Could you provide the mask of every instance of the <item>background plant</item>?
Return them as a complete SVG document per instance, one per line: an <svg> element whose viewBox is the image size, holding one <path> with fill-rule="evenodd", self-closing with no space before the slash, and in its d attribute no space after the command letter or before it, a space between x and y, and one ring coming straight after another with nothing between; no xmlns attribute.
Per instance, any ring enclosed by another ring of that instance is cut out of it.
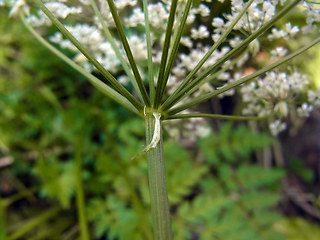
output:
<svg viewBox="0 0 320 240"><path fill-rule="evenodd" d="M42 171L48 167L49 166L44 165L42 169ZM114 204L112 204L112 200L109 201L111 201L110 204L111 205L115 207L117 206L114 206ZM69 173L66 175L70 176L73 175ZM65 201L64 203L62 202L65 207L65 203L66 205ZM123 207L124 206L126 205L122 205L122 209ZM130 214L128 215L129 217L130 220ZM59 172L59 170L55 171L58 172ZM121 203L120 206L121 208ZM112 228L115 229L117 228ZM53 165L55 165L54 163ZM147 234L146 232L145 234ZM41 173L41 170L40 171ZM54 193L53 194L54 196Z"/></svg>

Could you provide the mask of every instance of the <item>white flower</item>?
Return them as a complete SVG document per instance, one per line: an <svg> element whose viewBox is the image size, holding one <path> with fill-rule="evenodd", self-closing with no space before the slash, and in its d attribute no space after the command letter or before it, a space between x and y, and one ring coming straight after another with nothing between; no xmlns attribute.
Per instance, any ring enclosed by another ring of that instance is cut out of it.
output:
<svg viewBox="0 0 320 240"><path fill-rule="evenodd" d="M275 105L274 110L279 116L280 118L287 117L289 111L288 106L288 104L286 102L282 101L279 102Z"/></svg>
<svg viewBox="0 0 320 240"><path fill-rule="evenodd" d="M139 25L140 23L140 25L144 26L145 21L144 18L144 14L140 8L134 8L131 16L125 19L125 22L128 27L135 27Z"/></svg>
<svg viewBox="0 0 320 240"><path fill-rule="evenodd" d="M282 57L286 55L284 54L286 54L288 50L285 48L281 46L277 47L275 49L271 50L271 57L272 55L271 59L274 60L279 57Z"/></svg>
<svg viewBox="0 0 320 240"><path fill-rule="evenodd" d="M208 31L206 26L202 25L197 29L193 28L191 30L191 38L194 39L200 39L207 38L209 35L209 31Z"/></svg>
<svg viewBox="0 0 320 240"><path fill-rule="evenodd" d="M270 130L275 134L286 127L279 119L290 116L289 111L296 111L301 116L307 116L316 106L320 106L320 89L317 93L310 90L306 102L297 108L295 100L302 99L306 96L309 86L309 82L306 76L296 71L291 73L271 71L248 84L240 86L241 97L245 106L242 110L244 115L267 116L277 111L278 117L270 126ZM228 11L214 16L209 27L208 23L212 4L205 4L212 0L206 0L194 5L187 18L186 27L181 39L181 50L178 54L169 76L166 94L171 95L186 76L191 72L212 46L211 38L216 42L242 10L248 2L247 0L231 0ZM109 71L116 77L121 84L127 85L129 79L124 75L122 65L115 53L113 46L105 38L101 24L92 11L89 0L72 1L62 0L43 0L44 3L86 49ZM289 50L286 41L278 41L269 43L275 39L282 38L289 41L293 36L297 37L300 30L298 26L294 26L289 22L284 22L282 27L271 29L268 38L262 37L251 42L247 48L233 58L223 63L218 70L222 69L230 65L231 67L216 75L216 81L212 83L207 82L189 96L186 96L180 104L188 101L193 97L218 89L233 82L247 74L249 69L258 67L279 57L283 57ZM215 64L233 48L238 47L248 35L256 31L273 18L277 11L283 8L284 0L255 0L224 41L222 45L216 49L196 74L195 79L202 72ZM145 31L144 27L145 23L144 14L141 1L135 0L114 0L118 12L127 35L128 41L143 80L147 72L147 51ZM161 0L159 1L149 1L148 8L151 34L152 58L155 69L155 79L157 77L163 49L171 2L170 0ZM73 53L73 59L89 71L95 70L91 63L85 58L69 40L64 38L61 33L56 33L49 37L50 41ZM317 34L320 20L320 11L318 5L304 2L306 24L304 26L300 20L302 33L313 31ZM120 49L120 54L125 55L125 51L118 36L112 16L107 1L103 0L97 0L96 2L106 24L113 34L116 46ZM175 129L170 131L177 135L187 137L194 140L199 136L205 135L205 124L197 120L183 121L186 126L177 126L185 129L184 133L178 134ZM35 9L32 15L28 16L27 21L35 27L50 26L51 22L44 13ZM177 30L186 5L186 0L179 0L173 28L173 37ZM13 3L12 14L22 8L26 10L27 6L23 0L9 0ZM235 94L234 88L218 96L221 97ZM265 58L256 64L252 63L260 57ZM200 123L198 131L194 124ZM0 0L0 5L4 5L4 0ZM270 52L270 45L274 48ZM280 42L284 46L278 46ZM298 12L301 8L296 8Z"/></svg>
<svg viewBox="0 0 320 240"><path fill-rule="evenodd" d="M297 34L300 30L298 26L296 26L292 27L291 23L289 22L287 23L286 24L286 29L288 34L293 36Z"/></svg>
<svg viewBox="0 0 320 240"><path fill-rule="evenodd" d="M141 37L136 35L133 35L128 38L128 40L129 44L132 51L133 55L137 61L146 60L147 58L147 48L146 41L145 37Z"/></svg>
<svg viewBox="0 0 320 240"><path fill-rule="evenodd" d="M240 44L241 44L243 40L238 36L237 36L233 38L229 41L231 47L235 48L236 47Z"/></svg>
<svg viewBox="0 0 320 240"><path fill-rule="evenodd" d="M308 101L316 107L319 107L320 105L320 88L318 88L317 92L315 92L312 90L308 90Z"/></svg>
<svg viewBox="0 0 320 240"><path fill-rule="evenodd" d="M280 132L284 131L287 127L286 123L281 122L280 120L277 120L269 124L269 128L271 133L273 136L277 136Z"/></svg>
<svg viewBox="0 0 320 240"><path fill-rule="evenodd" d="M122 9L126 7L127 6L131 6L131 7L136 5L138 1L136 0L118 0L114 1L117 8L118 9Z"/></svg>
<svg viewBox="0 0 320 240"><path fill-rule="evenodd" d="M9 12L9 16L11 17L13 16L17 16L20 10L24 10L22 11L27 15L31 14L30 13L30 9L28 5L26 4L25 0L13 0L12 2L12 6ZM2 2L3 4L4 6L4 2ZM1 3L0 5L1 7Z"/></svg>
<svg viewBox="0 0 320 240"><path fill-rule="evenodd" d="M210 15L210 10L206 5L202 4L200 4L198 8L198 13L203 17L211 16Z"/></svg>
<svg viewBox="0 0 320 240"><path fill-rule="evenodd" d="M297 109L297 112L300 117L309 117L311 112L315 109L314 108L313 106L308 104L309 103L303 103L302 106Z"/></svg>
<svg viewBox="0 0 320 240"><path fill-rule="evenodd" d="M48 2L44 5L58 18L65 19L68 15L73 14L78 14L82 12L82 8L80 7L70 7L64 4L65 3L57 2Z"/></svg>
<svg viewBox="0 0 320 240"><path fill-rule="evenodd" d="M215 28L220 28L224 26L224 20L223 19L219 17L215 17L212 22L212 26L217 27Z"/></svg>
<svg viewBox="0 0 320 240"><path fill-rule="evenodd" d="M188 37L182 37L181 40L181 44L189 48L192 48L193 44L192 40Z"/></svg>
<svg viewBox="0 0 320 240"><path fill-rule="evenodd" d="M272 33L268 35L268 39L271 40L277 39L279 38L283 38L287 37L288 33L283 30L278 30L277 28L273 28L272 31Z"/></svg>

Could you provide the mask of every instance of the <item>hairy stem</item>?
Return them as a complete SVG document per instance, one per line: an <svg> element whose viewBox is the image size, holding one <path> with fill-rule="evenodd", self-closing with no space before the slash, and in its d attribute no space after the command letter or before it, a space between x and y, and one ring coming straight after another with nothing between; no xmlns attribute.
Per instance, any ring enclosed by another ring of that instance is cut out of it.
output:
<svg viewBox="0 0 320 240"><path fill-rule="evenodd" d="M153 228L154 240L172 240L172 233L170 216L168 198L166 186L165 171L163 149L162 138L161 134L160 140L156 147L157 148L153 148L147 152L148 163L149 181L149 187L151 203L151 207L153 224ZM146 138L147 145L149 144L153 137L155 125L155 119L152 114L148 113L145 118Z"/></svg>

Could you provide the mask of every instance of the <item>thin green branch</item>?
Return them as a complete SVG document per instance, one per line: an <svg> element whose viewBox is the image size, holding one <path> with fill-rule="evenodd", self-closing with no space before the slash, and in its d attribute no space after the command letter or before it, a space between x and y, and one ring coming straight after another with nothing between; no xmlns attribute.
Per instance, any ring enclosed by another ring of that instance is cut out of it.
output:
<svg viewBox="0 0 320 240"><path fill-rule="evenodd" d="M191 80L203 65L209 58L212 54L225 40L234 27L238 22L253 2L255 0L250 0L245 6L243 9L231 23L228 27L220 37L214 44L210 49L195 67L187 76L184 80L175 91L166 101L161 108L162 110L166 110L170 108L174 103L172 102L176 102L176 99L180 97L182 95L181 92L185 87Z"/></svg>
<svg viewBox="0 0 320 240"><path fill-rule="evenodd" d="M8 240L11 240L20 239L26 234L32 230L37 226L41 224L58 214L61 210L59 207L54 207L27 221L27 223L25 224L16 231L11 235L8 238Z"/></svg>
<svg viewBox="0 0 320 240"><path fill-rule="evenodd" d="M181 1L179 2L178 2L176 14L175 22L172 29L172 38L175 39L176 39L179 29L179 27L180 25L176 23L180 23L182 20L184 10L186 6L186 2L182 1ZM173 41L170 42L169 52L171 52L173 44Z"/></svg>
<svg viewBox="0 0 320 240"><path fill-rule="evenodd" d="M272 27L275 22L280 19L286 14L300 2L300 0L294 0L287 5L277 14L268 22L265 24L258 30L247 38L240 44L229 52L223 57L210 67L201 73L197 78L192 81L194 82L199 82L221 66L225 62L240 52L254 40L264 33L267 30ZM187 84L192 79L188 76L194 71L192 71L187 77L184 81L175 92L166 101L161 108L164 112L169 109L176 103L181 99L186 92L185 89Z"/></svg>
<svg viewBox="0 0 320 240"><path fill-rule="evenodd" d="M151 36L150 25L148 11L148 5L147 0L143 0L143 6L145 22L146 40L147 45L148 63L148 75L149 85L149 89L151 104L155 103L154 102L155 96L155 90L154 75L152 57L152 53Z"/></svg>
<svg viewBox="0 0 320 240"><path fill-rule="evenodd" d="M213 83L216 79L217 81L217 77L224 72L231 69L231 67L237 63L243 56L246 52L247 54L248 49L245 49L245 51L241 53L238 57L234 59L228 64L214 73L215 74L210 75L198 82L196 81L191 82L186 88L185 90L185 94L183 94L180 100L188 96L189 96L196 91L203 85L208 82Z"/></svg>
<svg viewBox="0 0 320 240"><path fill-rule="evenodd" d="M268 118L269 116L260 117L254 116L235 116L227 115L215 114L197 113L194 113L190 114L176 114L169 117L165 120L179 119L194 118L210 118L217 119L232 120L239 121L258 120L263 120Z"/></svg>
<svg viewBox="0 0 320 240"><path fill-rule="evenodd" d="M85 196L84 192L82 175L83 171L82 155L83 145L83 135L85 134L80 134L78 137L75 148L75 165L76 187L76 198L78 217L80 228L81 240L88 240L90 239L89 235L88 222L86 213Z"/></svg>
<svg viewBox="0 0 320 240"><path fill-rule="evenodd" d="M177 34L172 47L171 49L171 53L169 57L167 65L166 65L164 74L163 78L161 82L161 86L159 86L160 90L160 96L163 96L165 91L166 85L175 59L178 51L180 42L182 35L192 4L193 0L188 0L187 4L180 23ZM161 98L160 101L161 103Z"/></svg>
<svg viewBox="0 0 320 240"><path fill-rule="evenodd" d="M150 100L143 82L138 69L128 42L118 15L117 10L113 1L114 0L107 0L111 13L113 17L116 28L118 32L124 48L128 58L131 67L137 83L141 94L146 105L146 106L150 106Z"/></svg>
<svg viewBox="0 0 320 240"><path fill-rule="evenodd" d="M136 114L140 115L139 111L124 97L117 92L113 89L97 78L78 65L61 52L54 47L47 41L36 32L25 20L24 16L20 14L20 17L23 23L32 35L43 45L47 48L58 57L84 76L88 79L91 84L104 94L118 103L129 110ZM142 110L143 108L141 104L139 103L138 107Z"/></svg>
<svg viewBox="0 0 320 240"><path fill-rule="evenodd" d="M42 2L41 0L33 0L36 4L47 16L60 31L66 36L83 55L94 65L97 69L112 85L120 94L126 98L140 111L142 111L142 105L134 98L132 94L119 83L101 64L83 47L80 43L63 25L46 7Z"/></svg>
<svg viewBox="0 0 320 240"><path fill-rule="evenodd" d="M170 47L170 43L175 16L177 5L178 0L172 0L171 5L168 23L167 27L166 32L163 50L162 53L160 67L157 83L156 93L155 98L154 104L154 108L158 108L160 104L162 99L162 95L161 95L164 78L163 79L167 62L168 54Z"/></svg>
<svg viewBox="0 0 320 240"><path fill-rule="evenodd" d="M302 48L290 54L282 59L271 64L259 70L254 73L244 77L225 86L211 93L200 96L195 98L189 102L178 107L174 108L168 112L169 117L170 116L182 111L197 104L201 102L203 102L211 98L229 90L237 87L244 83L248 82L261 75L285 63L304 52L320 42L320 37L313 41Z"/></svg>
<svg viewBox="0 0 320 240"><path fill-rule="evenodd" d="M119 48L116 43L103 18L94 0L90 0L93 10L98 19L100 24L101 24L103 31L107 39L110 43L112 48L113 49L125 72L130 80L130 81L137 92L138 95L141 101L143 101L143 99L136 81L126 61L121 53Z"/></svg>

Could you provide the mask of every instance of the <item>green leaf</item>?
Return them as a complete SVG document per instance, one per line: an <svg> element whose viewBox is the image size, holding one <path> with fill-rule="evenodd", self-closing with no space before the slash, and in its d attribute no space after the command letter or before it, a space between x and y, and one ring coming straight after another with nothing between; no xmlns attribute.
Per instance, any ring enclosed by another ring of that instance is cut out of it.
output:
<svg viewBox="0 0 320 240"><path fill-rule="evenodd" d="M233 128L231 124L227 123L222 126L218 132L211 135L205 138L200 140L199 146L201 150L205 155L207 157L208 161L215 165L222 160L226 160L230 162L239 162L242 158L247 158L255 151L267 146L272 143L273 139L270 135L261 133L259 134L251 132L247 127L241 126Z"/></svg>
<svg viewBox="0 0 320 240"><path fill-rule="evenodd" d="M266 169L256 166L250 166L242 165L237 172L237 178L239 181L244 187L252 189L253 188L270 185L276 182L279 182L280 180L284 175L284 171L281 169Z"/></svg>
<svg viewBox="0 0 320 240"><path fill-rule="evenodd" d="M42 193L44 196L57 199L64 208L69 208L70 206L71 197L74 195L75 183L75 169L73 163L63 163L57 164L57 162L53 160L40 160L34 170L34 174L42 180L44 184L43 186Z"/></svg>
<svg viewBox="0 0 320 240"><path fill-rule="evenodd" d="M195 164L190 157L187 151L175 143L170 141L164 144L167 173L167 187L169 200L170 204L175 204L182 200L184 196L186 196L191 193L191 188L197 184L201 178L208 170L205 165L200 166Z"/></svg>

